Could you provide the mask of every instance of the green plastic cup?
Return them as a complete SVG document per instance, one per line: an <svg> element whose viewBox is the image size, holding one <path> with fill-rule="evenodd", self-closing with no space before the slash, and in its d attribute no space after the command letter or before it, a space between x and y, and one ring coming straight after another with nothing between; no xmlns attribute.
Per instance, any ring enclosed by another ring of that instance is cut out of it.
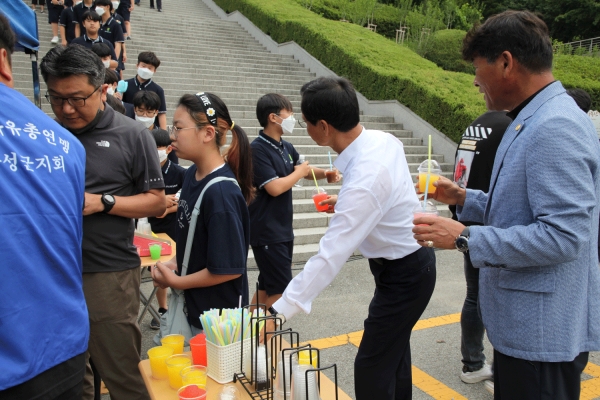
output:
<svg viewBox="0 0 600 400"><path fill-rule="evenodd" d="M163 246L159 243L150 243L149 246L150 255L152 260L156 260L160 259L162 247Z"/></svg>

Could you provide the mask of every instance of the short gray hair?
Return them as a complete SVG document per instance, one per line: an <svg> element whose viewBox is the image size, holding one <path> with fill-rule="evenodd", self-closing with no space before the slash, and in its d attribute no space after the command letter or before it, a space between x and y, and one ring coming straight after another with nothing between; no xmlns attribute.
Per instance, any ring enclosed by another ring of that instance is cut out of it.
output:
<svg viewBox="0 0 600 400"><path fill-rule="evenodd" d="M43 58L40 65L41 73L44 80L47 83L50 76L61 79L76 75L87 75L89 83L94 87L98 87L104 83L105 73L105 68L100 57L85 47L77 44L66 46L57 46L50 50Z"/></svg>

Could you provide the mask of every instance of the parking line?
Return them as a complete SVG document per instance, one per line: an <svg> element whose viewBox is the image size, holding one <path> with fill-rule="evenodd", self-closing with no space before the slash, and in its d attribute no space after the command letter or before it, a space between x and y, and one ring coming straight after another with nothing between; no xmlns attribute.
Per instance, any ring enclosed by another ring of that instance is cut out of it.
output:
<svg viewBox="0 0 600 400"><path fill-rule="evenodd" d="M413 365L412 368L412 381L414 386L415 386L436 400L466 400L468 399L432 377Z"/></svg>
<svg viewBox="0 0 600 400"><path fill-rule="evenodd" d="M580 400L591 400L600 397L600 366L588 362L588 364L583 372L593 377L581 382L581 389Z"/></svg>

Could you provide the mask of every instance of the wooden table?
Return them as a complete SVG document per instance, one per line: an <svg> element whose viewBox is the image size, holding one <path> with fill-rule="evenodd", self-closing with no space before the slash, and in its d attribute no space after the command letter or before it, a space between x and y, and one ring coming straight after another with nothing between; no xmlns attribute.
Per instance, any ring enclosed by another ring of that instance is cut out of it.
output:
<svg viewBox="0 0 600 400"><path fill-rule="evenodd" d="M171 242L172 250L172 254L168 255L161 256L159 260L152 260L150 256L140 257L141 263L141 269L155 265L158 261L163 262L171 260L176 254L176 245L174 241L165 233L156 233L157 238L167 240ZM160 316L155 308L150 304L155 295L158 288L154 287L150 295L147 298L140 290L140 299L144 307L138 319L138 325L142 321L146 313L146 312L150 312L151 315L158 320L160 320Z"/></svg>
<svg viewBox="0 0 600 400"><path fill-rule="evenodd" d="M159 380L152 378L149 360L144 360L139 363L139 368L151 398L154 400L178 400L177 391L170 387L168 379ZM335 400L334 383L325 375L321 373L321 400ZM218 398L222 385L218 383L209 377L207 377L207 400L218 400ZM240 400L247 400L252 399L243 387L240 382L236 382L235 385L240 393ZM340 389L338 387L338 399L343 400L351 400L351 398ZM185 354L191 354L190 352Z"/></svg>

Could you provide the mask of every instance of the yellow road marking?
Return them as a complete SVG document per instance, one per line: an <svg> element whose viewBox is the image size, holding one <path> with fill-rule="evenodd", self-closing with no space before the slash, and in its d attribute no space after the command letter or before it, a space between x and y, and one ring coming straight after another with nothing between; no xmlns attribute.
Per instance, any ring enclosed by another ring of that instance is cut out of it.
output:
<svg viewBox="0 0 600 400"><path fill-rule="evenodd" d="M581 382L581 389L580 400L591 400L600 397L600 366L588 362L584 372L593 377L589 379Z"/></svg>
<svg viewBox="0 0 600 400"><path fill-rule="evenodd" d="M468 399L432 377L413 365L412 368L412 381L414 386L415 386L436 400L466 400Z"/></svg>
<svg viewBox="0 0 600 400"><path fill-rule="evenodd" d="M346 334L304 342L303 345L310 343L311 345L320 349L325 349L345 345L349 343L358 347L360 344L364 330L357 331ZM413 331L432 328L440 326L458 323L460 320L460 313L456 313L443 316L430 318L429 319L419 320L413 329Z"/></svg>

